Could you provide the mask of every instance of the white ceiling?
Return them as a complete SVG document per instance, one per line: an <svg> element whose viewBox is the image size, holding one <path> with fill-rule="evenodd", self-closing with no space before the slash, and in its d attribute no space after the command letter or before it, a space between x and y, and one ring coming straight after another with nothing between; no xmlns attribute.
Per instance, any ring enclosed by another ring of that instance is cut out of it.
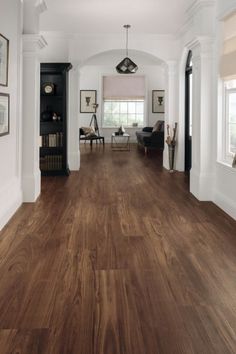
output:
<svg viewBox="0 0 236 354"><path fill-rule="evenodd" d="M121 33L123 24L132 24L131 32L138 34L174 34L183 24L185 17L185 11L193 2L193 0L100 0L46 0L48 10L41 15L41 20L40 27L41 31L60 31L68 33L90 34Z"/></svg>

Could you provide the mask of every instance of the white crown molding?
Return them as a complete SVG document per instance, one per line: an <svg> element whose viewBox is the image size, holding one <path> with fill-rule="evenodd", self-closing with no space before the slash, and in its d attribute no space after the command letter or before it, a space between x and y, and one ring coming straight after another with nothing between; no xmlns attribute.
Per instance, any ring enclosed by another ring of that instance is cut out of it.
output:
<svg viewBox="0 0 236 354"><path fill-rule="evenodd" d="M182 37L192 26L194 16L201 10L204 8L210 7L214 7L216 4L216 0L195 0L193 4L189 7L187 9L185 13L186 15L186 19L184 23L179 29L176 34L175 39L178 39Z"/></svg>
<svg viewBox="0 0 236 354"><path fill-rule="evenodd" d="M24 52L31 52L34 50L42 49L47 46L47 42L43 36L41 35L28 34L24 34L22 35L23 43L23 48Z"/></svg>
<svg viewBox="0 0 236 354"><path fill-rule="evenodd" d="M228 19L232 15L236 13L236 4L231 4L225 11L220 14L219 13L217 19L220 21L224 21Z"/></svg>
<svg viewBox="0 0 236 354"><path fill-rule="evenodd" d="M47 9L47 5L45 1L46 0L37 0L35 4L35 7L39 13L42 13L46 11Z"/></svg>
<svg viewBox="0 0 236 354"><path fill-rule="evenodd" d="M196 0L186 11L187 18L190 19L192 17L200 10L207 7L212 7L216 5L216 0Z"/></svg>
<svg viewBox="0 0 236 354"><path fill-rule="evenodd" d="M120 40L121 38L120 34L114 33L103 33L105 34L97 33L86 34L74 33L69 33L61 31L39 31L41 32L39 33L48 38L67 39L75 39L73 40L80 39L96 39L109 38L116 39ZM147 39L152 40L175 40L175 36L171 34L150 34L146 33L148 34L133 34L132 37L133 40L141 39L146 41Z"/></svg>
<svg viewBox="0 0 236 354"><path fill-rule="evenodd" d="M212 56L213 56L213 46L215 39L215 37L205 36L199 36L197 37L196 37L191 41L186 44L186 48L188 48L188 50L192 50L194 52L193 61L199 60L201 58L208 58Z"/></svg>

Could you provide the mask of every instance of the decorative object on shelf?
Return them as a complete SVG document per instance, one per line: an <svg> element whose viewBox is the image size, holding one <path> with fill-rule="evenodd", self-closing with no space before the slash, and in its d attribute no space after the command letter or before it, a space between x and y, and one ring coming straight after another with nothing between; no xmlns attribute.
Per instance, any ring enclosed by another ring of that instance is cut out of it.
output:
<svg viewBox="0 0 236 354"><path fill-rule="evenodd" d="M58 119L58 115L54 112L52 116L52 120L55 121L59 120Z"/></svg>
<svg viewBox="0 0 236 354"><path fill-rule="evenodd" d="M138 70L138 66L128 57L128 31L131 26L127 24L127 25L122 26L126 29L126 56L116 67L116 71L120 74L134 74Z"/></svg>
<svg viewBox="0 0 236 354"><path fill-rule="evenodd" d="M233 159L232 166L234 168L236 168L236 154L235 154Z"/></svg>
<svg viewBox="0 0 236 354"><path fill-rule="evenodd" d="M96 113L97 105L97 91L95 90L81 90L80 93L80 113Z"/></svg>
<svg viewBox="0 0 236 354"><path fill-rule="evenodd" d="M169 124L167 124L167 135L166 142L168 146L169 160L169 166L171 174L173 171L174 173L174 165L175 155L176 137L177 128L177 124L176 122L172 132Z"/></svg>
<svg viewBox="0 0 236 354"><path fill-rule="evenodd" d="M52 83L43 83L42 88L44 94L49 95L54 95L55 93L55 85Z"/></svg>
<svg viewBox="0 0 236 354"><path fill-rule="evenodd" d="M152 90L152 113L165 113L165 91L163 90Z"/></svg>
<svg viewBox="0 0 236 354"><path fill-rule="evenodd" d="M44 110L41 114L41 121L43 122L47 122L52 120L52 115L53 113L49 106L47 106L45 112Z"/></svg>
<svg viewBox="0 0 236 354"><path fill-rule="evenodd" d="M9 94L0 93L0 136L3 136L9 134L9 126L10 106L10 98Z"/></svg>
<svg viewBox="0 0 236 354"><path fill-rule="evenodd" d="M9 54L9 40L1 34L0 35L0 85L3 86L8 86L8 72Z"/></svg>

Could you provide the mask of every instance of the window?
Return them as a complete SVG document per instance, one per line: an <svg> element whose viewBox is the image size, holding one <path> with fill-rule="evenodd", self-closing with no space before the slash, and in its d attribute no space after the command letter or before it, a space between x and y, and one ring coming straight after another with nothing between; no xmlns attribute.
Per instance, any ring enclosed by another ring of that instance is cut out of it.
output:
<svg viewBox="0 0 236 354"><path fill-rule="evenodd" d="M143 126L145 121L145 108L145 76L103 76L103 127L118 127L122 125L125 127L139 126Z"/></svg>
<svg viewBox="0 0 236 354"><path fill-rule="evenodd" d="M103 127L118 127L122 125L126 127L131 127L135 124L142 126L144 123L144 100L139 99L139 100L130 99L124 100L104 100L104 116Z"/></svg>
<svg viewBox="0 0 236 354"><path fill-rule="evenodd" d="M225 159L231 162L232 158L236 152L236 80L232 80L225 83L225 137Z"/></svg>

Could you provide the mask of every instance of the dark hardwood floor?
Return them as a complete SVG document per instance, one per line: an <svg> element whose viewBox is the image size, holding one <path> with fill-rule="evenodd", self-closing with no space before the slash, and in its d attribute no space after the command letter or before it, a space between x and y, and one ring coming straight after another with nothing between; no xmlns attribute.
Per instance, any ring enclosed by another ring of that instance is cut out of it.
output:
<svg viewBox="0 0 236 354"><path fill-rule="evenodd" d="M82 151L80 172L71 174L69 178L63 177L45 177L42 181L42 194L36 204L23 205L0 234L0 354L171 354L184 353L215 354L236 353L236 223L211 203L201 203L188 193L186 177L180 173L171 174L161 168L160 156L154 151L147 157L133 146L131 152L111 152L109 147L95 146L91 152L88 144Z"/></svg>

